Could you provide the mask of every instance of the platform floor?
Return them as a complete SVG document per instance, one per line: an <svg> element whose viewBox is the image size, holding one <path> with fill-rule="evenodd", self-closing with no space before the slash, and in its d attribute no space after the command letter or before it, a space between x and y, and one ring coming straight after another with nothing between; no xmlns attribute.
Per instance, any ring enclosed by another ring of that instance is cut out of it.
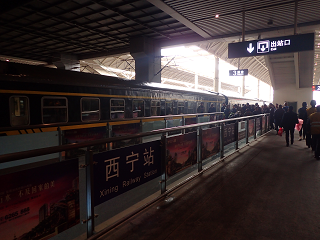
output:
<svg viewBox="0 0 320 240"><path fill-rule="evenodd" d="M133 239L171 239L175 240L202 239L252 239L256 240L279 239L309 239L320 239L320 162L314 158L311 150L307 148L304 141L297 141L298 136L296 131L294 144L286 148L284 136L280 137L273 131L259 139L189 183L180 189L169 195L166 199L156 203L100 238L104 240Z"/></svg>

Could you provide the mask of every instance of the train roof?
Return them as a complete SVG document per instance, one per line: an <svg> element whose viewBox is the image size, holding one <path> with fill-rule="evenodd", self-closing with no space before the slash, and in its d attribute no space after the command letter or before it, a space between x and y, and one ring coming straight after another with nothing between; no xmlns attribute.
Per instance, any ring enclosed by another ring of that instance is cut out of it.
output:
<svg viewBox="0 0 320 240"><path fill-rule="evenodd" d="M114 88L150 89L155 90L182 92L186 92L190 94L199 94L220 96L226 99L225 95L214 92L178 87L165 84L155 83L146 83L144 82L140 83L136 81L108 76L94 74L81 72L70 71L66 70L49 68L41 66L35 66L16 63L0 61L0 81L28 82L46 84L55 84L79 86Z"/></svg>

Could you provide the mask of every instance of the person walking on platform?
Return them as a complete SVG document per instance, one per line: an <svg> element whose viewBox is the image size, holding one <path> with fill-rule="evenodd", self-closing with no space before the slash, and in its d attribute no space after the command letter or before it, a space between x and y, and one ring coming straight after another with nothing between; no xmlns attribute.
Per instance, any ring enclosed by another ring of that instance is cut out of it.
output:
<svg viewBox="0 0 320 240"><path fill-rule="evenodd" d="M299 132L299 138L300 136L299 141L301 141L302 139L302 135L303 137L303 141L304 139L305 141L306 134L306 130L305 128L307 124L307 104L308 103L304 102L303 101L302 106L298 111L298 118L303 120L303 122L301 130Z"/></svg>
<svg viewBox="0 0 320 240"><path fill-rule="evenodd" d="M311 128L310 128L312 136L313 144L315 152L315 157L318 161L319 160L320 150L320 106L317 106L316 108L317 112L311 114L309 117Z"/></svg>
<svg viewBox="0 0 320 240"><path fill-rule="evenodd" d="M288 112L289 106L288 108L288 104L285 100L283 107L283 110L286 112Z"/></svg>
<svg viewBox="0 0 320 240"><path fill-rule="evenodd" d="M282 127L283 125L284 130L286 133L286 145L288 148L289 144L289 131L291 136L291 144L293 144L294 140L294 133L295 125L299 123L297 115L294 111L293 113L293 108L294 107L290 106L288 112L284 113L281 124ZM280 106L279 107L280 109Z"/></svg>
<svg viewBox="0 0 320 240"><path fill-rule="evenodd" d="M284 114L285 113L283 109L282 110L282 105L279 105L279 108L275 111L274 116L275 124L275 128L278 135L279 126L281 126L281 122Z"/></svg>
<svg viewBox="0 0 320 240"><path fill-rule="evenodd" d="M270 127L271 129L275 129L274 124L274 118L275 106L271 103L269 104L270 112L270 117L269 121Z"/></svg>
<svg viewBox="0 0 320 240"><path fill-rule="evenodd" d="M315 100L311 100L310 105L312 106L306 110L307 112L307 117L306 134L306 144L308 147L309 149L311 146L313 151L314 150L313 148L311 132L310 131L310 126L309 117L311 114L316 112L316 107L315 109L316 102Z"/></svg>

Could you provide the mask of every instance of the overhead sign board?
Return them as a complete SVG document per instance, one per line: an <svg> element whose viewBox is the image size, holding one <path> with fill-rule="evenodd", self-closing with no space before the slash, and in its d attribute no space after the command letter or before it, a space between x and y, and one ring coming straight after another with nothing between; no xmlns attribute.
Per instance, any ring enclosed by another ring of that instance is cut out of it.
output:
<svg viewBox="0 0 320 240"><path fill-rule="evenodd" d="M286 36L266 39L233 43L228 43L228 58L235 58L255 56L261 56L271 54L283 53L298 52L303 51L314 50L314 33L308 33L310 34L305 34Z"/></svg>
<svg viewBox="0 0 320 240"><path fill-rule="evenodd" d="M244 76L248 75L248 69L240 69L236 70L229 70L229 76Z"/></svg>
<svg viewBox="0 0 320 240"><path fill-rule="evenodd" d="M313 85L312 88L313 91L320 91L320 85Z"/></svg>

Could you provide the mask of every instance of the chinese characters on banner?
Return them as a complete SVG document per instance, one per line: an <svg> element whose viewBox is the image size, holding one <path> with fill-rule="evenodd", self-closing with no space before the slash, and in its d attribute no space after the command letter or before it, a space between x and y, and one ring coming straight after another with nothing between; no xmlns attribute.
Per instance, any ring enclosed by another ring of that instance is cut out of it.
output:
<svg viewBox="0 0 320 240"><path fill-rule="evenodd" d="M254 136L254 119L250 119L252 120L249 120L249 123L248 126L249 124L248 137Z"/></svg>
<svg viewBox="0 0 320 240"><path fill-rule="evenodd" d="M197 133L195 132L169 138L167 140L166 167L166 172L169 177L189 167L197 162Z"/></svg>
<svg viewBox="0 0 320 240"><path fill-rule="evenodd" d="M204 160L220 152L220 128L218 127L214 127L216 128L210 128L202 131L202 160Z"/></svg>
<svg viewBox="0 0 320 240"><path fill-rule="evenodd" d="M103 153L95 154L92 159L98 164L94 164L94 206L96 206L123 193L151 180L161 175L161 152L160 141L156 141L109 151Z"/></svg>
<svg viewBox="0 0 320 240"><path fill-rule="evenodd" d="M79 172L78 159L74 159L27 170L0 176L0 232L1 240L14 239L47 239L54 236L67 229L79 223L80 216L79 197Z"/></svg>
<svg viewBox="0 0 320 240"><path fill-rule="evenodd" d="M225 146L235 141L236 140L235 135L235 124L228 124L224 126L224 130L223 145Z"/></svg>

